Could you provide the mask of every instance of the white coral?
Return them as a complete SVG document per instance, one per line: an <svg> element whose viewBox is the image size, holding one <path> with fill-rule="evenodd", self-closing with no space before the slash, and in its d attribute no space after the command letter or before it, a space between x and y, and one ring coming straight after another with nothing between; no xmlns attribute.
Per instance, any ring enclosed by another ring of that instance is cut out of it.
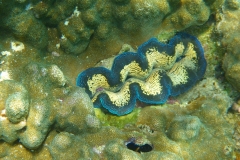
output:
<svg viewBox="0 0 240 160"><path fill-rule="evenodd" d="M23 43L21 42L15 41L17 42L11 42L11 49L15 52L21 52L24 48L25 50L25 47Z"/></svg>

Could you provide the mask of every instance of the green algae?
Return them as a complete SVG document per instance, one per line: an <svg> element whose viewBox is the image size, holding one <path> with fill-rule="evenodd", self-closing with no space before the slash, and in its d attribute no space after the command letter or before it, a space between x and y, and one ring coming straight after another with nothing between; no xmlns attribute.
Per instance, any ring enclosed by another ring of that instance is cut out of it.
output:
<svg viewBox="0 0 240 160"><path fill-rule="evenodd" d="M118 116L108 113L104 113L101 109L97 108L94 109L96 117L101 121L103 126L114 126L119 128L123 128L125 125L130 124L135 124L137 120L138 116L138 115L141 110L140 108L136 108L129 114L122 116Z"/></svg>

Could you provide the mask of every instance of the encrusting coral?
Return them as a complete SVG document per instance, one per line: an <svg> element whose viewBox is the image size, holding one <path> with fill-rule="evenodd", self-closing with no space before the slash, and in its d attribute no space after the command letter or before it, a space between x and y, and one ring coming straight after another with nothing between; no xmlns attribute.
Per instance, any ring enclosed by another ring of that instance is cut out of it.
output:
<svg viewBox="0 0 240 160"><path fill-rule="evenodd" d="M207 2L202 0L196 0L192 1L188 0L180 1L162 0L164 1L130 0L119 0L115 1L105 0L80 0L54 1L23 1L9 2L4 0L0 5L0 10L2 22L0 27L9 29L13 35L37 48L42 49L48 46L49 52L57 51L62 53L79 54L84 52L89 45L92 47L100 46L104 44L103 39L108 40L115 39L117 43L124 41L133 44L131 40L129 40L133 36L139 39L138 42L144 41L156 32L167 30L171 32L175 32L186 28L193 25L200 25L207 21L211 13L215 11L223 2L223 0L212 0ZM53 41L51 34L54 34L54 38L58 39L57 41ZM91 41L97 42L92 45ZM57 33L53 32L57 29ZM52 47L57 45L59 47ZM137 37L133 35L138 35Z"/></svg>

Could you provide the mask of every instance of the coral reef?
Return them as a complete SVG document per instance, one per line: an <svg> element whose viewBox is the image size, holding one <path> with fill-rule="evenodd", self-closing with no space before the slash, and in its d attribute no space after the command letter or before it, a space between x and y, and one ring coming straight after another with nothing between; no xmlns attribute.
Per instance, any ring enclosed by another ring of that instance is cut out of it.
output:
<svg viewBox="0 0 240 160"><path fill-rule="evenodd" d="M222 159L238 159L240 126L238 111L239 105L233 87L228 89L219 63L222 57L222 52L226 51L222 66L230 83L239 90L238 77L238 63L239 59L237 45L238 41L239 1L235 0L225 0L223 9L218 11L223 3L223 0L175 0L151 0L73 0L59 1L45 0L41 1L31 0L0 0L0 130L0 159L22 159L26 160L39 159L102 159L106 160L119 159L167 159L181 160ZM165 42L177 32L183 30L197 37L203 46L208 64L204 78L187 92L176 97L172 97L163 105L148 106L143 103L137 102L133 112L124 116L116 116L99 109L95 109L87 93L82 88L75 86L75 78L79 73L87 68L92 67L99 61L99 66L112 66L111 62L106 62L105 57L113 59L126 42L130 45L124 45L121 52L131 51L136 52L138 46L151 37L156 37L160 40ZM222 37L221 43L214 41L213 37L220 39L218 34L212 29L216 27ZM233 103L237 112L227 113ZM136 148L128 148L128 142L134 143ZM146 150L140 147L152 146Z"/></svg>
<svg viewBox="0 0 240 160"><path fill-rule="evenodd" d="M72 134L70 134L67 132L62 132L58 134L57 134L52 141L48 147L53 159L87 159L90 157L93 159L97 159L97 156L89 146L84 141L79 138L81 137L77 137Z"/></svg>
<svg viewBox="0 0 240 160"><path fill-rule="evenodd" d="M107 156L104 156L108 159L127 159L140 160L142 159L140 155L139 154L128 149L126 147L123 143L122 140L113 140L106 144L106 145L104 149L104 154Z"/></svg>
<svg viewBox="0 0 240 160"><path fill-rule="evenodd" d="M95 117L93 106L90 99L87 96L83 89L79 88L74 88L63 100L62 105L58 107L57 116L56 114L56 119L57 123L56 126L59 130L69 131L68 132L76 134L87 132L94 132L101 128L101 124L99 120ZM73 107L68 107L71 106Z"/></svg>
<svg viewBox="0 0 240 160"><path fill-rule="evenodd" d="M72 133L79 133L82 131L94 132L100 128L100 121L94 117L94 112L92 104L86 93L82 89L74 87L69 87L67 83L68 83L61 70L55 65L47 65L35 63L31 63L26 66L24 71L22 74L22 84L11 80L0 82L1 92L1 139L7 142L13 142L19 139L22 144L27 148L34 149L40 146L46 137L51 127L54 123L59 130L65 130Z"/></svg>
<svg viewBox="0 0 240 160"><path fill-rule="evenodd" d="M217 30L221 33L223 37L221 41L222 46L226 47L225 55L222 66L225 72L225 75L228 81L239 91L240 91L240 84L239 80L240 66L239 62L240 58L239 45L240 41L239 30L240 25L238 17L240 16L240 1L229 0L225 2L225 6L223 8L222 20L218 23Z"/></svg>
<svg viewBox="0 0 240 160"><path fill-rule="evenodd" d="M0 83L0 88L1 92L0 93L1 101L0 108L1 112L0 119L0 125L1 131L0 138L7 142L11 143L17 140L18 138L18 132L22 130L26 125L26 120L29 110L29 104L28 93L24 86L19 83L15 81L10 80L6 80L1 82Z"/></svg>
<svg viewBox="0 0 240 160"><path fill-rule="evenodd" d="M166 0L162 1L132 0L115 0L117 1L103 0L96 1L94 0L79 0L57 1L13 1L9 2L4 0L0 5L1 21L0 27L10 30L12 35L33 46L39 49L50 48L49 52L58 51L56 52L75 54L83 53L89 45L93 47L97 43L99 48L103 43L102 40L109 40L114 38L119 42L133 42L128 40L131 36L138 35L138 42L142 42L148 38L154 33L167 30L171 32L175 32L186 28L193 25L200 25L207 21L211 13L217 9L223 2L223 0L212 0L208 2L201 0L196 0L192 1L188 0L182 1L176 1ZM92 41L97 42L94 44L89 42ZM53 34L55 40L51 39ZM53 31L57 28L57 32ZM57 45L59 47L52 47Z"/></svg>
<svg viewBox="0 0 240 160"><path fill-rule="evenodd" d="M10 154L14 151L22 151L22 156L26 159L30 159L34 157L40 157L44 155L50 159L69 159L70 157L75 159L82 158L86 158L97 159L101 158L108 159L153 159L151 158L170 159L218 159L222 158L229 159L233 156L233 142L232 138L233 128L224 118L228 109L232 103L231 99L221 87L216 79L212 78L208 78L202 81L186 93L177 98L180 100L185 100L189 102L185 106L181 106L182 103L166 104L162 107L158 106L152 106L143 108L139 112L135 122L130 122L121 129L111 126L102 126L98 119L94 116L93 107L88 96L81 88L67 87L68 81L63 86L56 83L52 83L54 87L50 92L40 84L50 77L47 71L51 68L57 66L38 64L33 63L26 67L29 75L26 79L32 76L35 83L40 83L38 87L42 87L43 92L49 94L52 99L47 101L39 100L43 97L42 93L31 93L31 84L24 88L19 83L20 91L28 91L29 97L36 97L32 94L38 94L39 99L31 98L29 115L26 119L26 129L15 130L15 137L20 139L23 145L19 144L7 144L1 141L0 146L1 152L0 157L9 158L13 156L17 157L21 157L21 155ZM133 138L136 144L140 145L149 144L153 146L153 151L140 154L127 148L126 141ZM34 69L35 73L44 69L48 70L41 76L29 74L29 68ZM31 153L25 147L34 149L38 146L40 142L45 144ZM41 139L48 131L50 132L44 143ZM8 122L11 124L9 128L14 129L12 122ZM56 98L58 102L53 103ZM36 127L37 123L42 125ZM41 136L38 129L41 129ZM54 129L59 131L55 133ZM208 100L209 96L213 97Z"/></svg>
<svg viewBox="0 0 240 160"><path fill-rule="evenodd" d="M214 85L212 82L213 79L207 79L189 91L186 95L190 96L194 94L195 90L201 89L205 86L212 87L214 88L208 96L212 95L212 100L210 101L205 98L205 96L201 95L186 106L180 109L173 105L174 106L169 105L165 108L158 108L154 107L150 109L144 108L145 111L141 111L142 117L140 114L137 124L145 125L149 126L153 133L151 133L153 139L149 138L150 142L153 142L154 150L166 151L174 153L181 156L185 159L217 159L218 156L223 157L231 157L231 154L226 155L223 151L225 147L230 145L233 150L233 142L230 136L233 132L233 128L229 127L228 124L224 118L217 115L226 114L227 108L226 106L230 107L231 103L227 97L226 93L220 88L218 84ZM205 145L201 144L203 142L207 142L207 141L214 145L211 147L212 151L208 150L213 154L206 154L202 155ZM213 127L219 123L221 123L222 128L224 126L225 129L218 128L217 126ZM147 115L153 115L150 119ZM217 132L219 134L214 134Z"/></svg>

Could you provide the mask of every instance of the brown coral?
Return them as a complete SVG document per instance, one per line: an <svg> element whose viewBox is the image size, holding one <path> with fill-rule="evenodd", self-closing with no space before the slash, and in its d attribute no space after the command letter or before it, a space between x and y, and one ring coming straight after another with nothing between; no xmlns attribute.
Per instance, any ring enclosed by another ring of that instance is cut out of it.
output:
<svg viewBox="0 0 240 160"><path fill-rule="evenodd" d="M239 1L237 4L229 0L230 1L226 1L225 6L223 12L222 20L218 23L218 30L223 36L222 40L221 41L222 45L226 47L225 54L225 56L223 60L223 68L226 72L225 75L228 81L239 91L240 91L239 79L240 67L239 60L240 58L239 45L238 45L240 41L239 34L239 26L240 26L238 18L240 14L239 5ZM232 4L236 6L234 7L228 6Z"/></svg>

